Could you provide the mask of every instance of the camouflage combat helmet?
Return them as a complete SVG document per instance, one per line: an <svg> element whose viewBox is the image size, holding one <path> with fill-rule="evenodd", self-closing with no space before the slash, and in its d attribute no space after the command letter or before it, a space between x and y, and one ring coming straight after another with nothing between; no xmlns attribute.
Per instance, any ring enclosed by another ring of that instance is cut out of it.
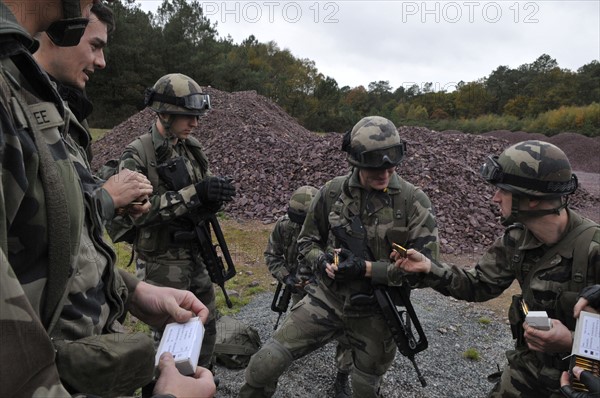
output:
<svg viewBox="0 0 600 398"><path fill-rule="evenodd" d="M160 78L152 88L146 89L144 102L146 106L158 113L181 115L191 115L200 116L211 107L209 95L203 93L201 87L191 78L182 74L176 73L174 74L168 74Z"/></svg>
<svg viewBox="0 0 600 398"><path fill-rule="evenodd" d="M289 201L288 214L291 220L299 224L303 223L309 208L310 204L312 200L316 195L318 191L317 189L311 186L302 186L294 191Z"/></svg>
<svg viewBox="0 0 600 398"><path fill-rule="evenodd" d="M354 166L361 168L374 168L379 169L392 167L398 165L401 161L406 151L406 143L401 140L396 127L390 120L379 116L370 116L362 119L353 127L353 129L345 134L342 145L342 150L348 153L347 160Z"/></svg>
<svg viewBox="0 0 600 398"><path fill-rule="evenodd" d="M568 196L577 190L577 178L572 172L569 161L564 152L550 143L534 140L518 143L508 148L499 156L489 156L481 168L480 173L486 181L502 189L512 193L511 215L501 217L501 224L506 226L532 218L553 214L557 214L568 205ZM555 197L561 200L554 208L530 208L521 205L532 200L549 199L554 200Z"/></svg>
<svg viewBox="0 0 600 398"><path fill-rule="evenodd" d="M518 143L509 147L498 156L488 157L481 169L481 175L490 183L513 194L541 198L559 197L574 193L578 186L576 177L572 172L570 163L564 152L553 144L536 140L531 140Z"/></svg>

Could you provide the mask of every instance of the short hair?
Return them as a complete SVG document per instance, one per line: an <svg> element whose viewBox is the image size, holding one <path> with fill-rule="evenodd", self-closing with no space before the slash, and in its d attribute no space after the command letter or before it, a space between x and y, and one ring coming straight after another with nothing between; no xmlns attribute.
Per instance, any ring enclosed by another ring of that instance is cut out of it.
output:
<svg viewBox="0 0 600 398"><path fill-rule="evenodd" d="M115 21L113 12L110 8L103 4L99 2L100 3L94 3L91 9L91 13L92 13L97 17L100 22L104 23L107 27L107 34L111 34L115 29Z"/></svg>

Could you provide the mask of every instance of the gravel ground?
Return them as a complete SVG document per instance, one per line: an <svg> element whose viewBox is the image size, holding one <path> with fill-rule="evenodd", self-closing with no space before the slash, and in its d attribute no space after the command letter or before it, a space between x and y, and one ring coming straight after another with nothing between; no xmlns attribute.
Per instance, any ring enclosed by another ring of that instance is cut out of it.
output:
<svg viewBox="0 0 600 398"><path fill-rule="evenodd" d="M395 361L383 380L382 391L384 397L454 398L463 397L475 398L485 397L492 385L486 380L487 375L496 371L498 365L503 366L506 362L503 352L513 346L510 329L505 320L481 304L467 303L443 296L430 289L413 290L411 297L416 311L429 341L429 348L415 357L428 386L422 387L409 360L398 353ZM330 343L324 347L294 362L280 378L275 398L300 398L333 397L331 386L335 377L334 353L335 343ZM272 293L262 293L238 313L235 318L256 328L264 343L270 338L277 315L270 310ZM217 398L235 397L244 381L244 370L231 370L217 365L216 373L220 380ZM463 353L470 348L476 349L481 358L476 361L464 358Z"/></svg>

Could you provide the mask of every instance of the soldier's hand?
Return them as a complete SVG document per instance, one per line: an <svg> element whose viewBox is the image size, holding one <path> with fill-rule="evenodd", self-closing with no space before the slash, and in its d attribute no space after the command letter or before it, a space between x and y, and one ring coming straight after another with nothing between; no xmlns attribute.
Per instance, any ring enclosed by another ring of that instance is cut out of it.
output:
<svg viewBox="0 0 600 398"><path fill-rule="evenodd" d="M283 281L285 285L290 287L291 288L293 292L298 292L302 287L302 285L300 279L295 276L297 275L291 274L287 274Z"/></svg>
<svg viewBox="0 0 600 398"><path fill-rule="evenodd" d="M201 202L205 203L210 202L230 202L236 194L235 188L232 184L232 180L228 178L210 176L195 184L196 191Z"/></svg>
<svg viewBox="0 0 600 398"><path fill-rule="evenodd" d="M186 290L155 286L142 281L137 284L135 289L129 300L129 309L132 314L142 321L153 327L162 328L168 323L175 321L181 323L188 321L192 316L198 316L204 324L208 318L209 310L194 294Z"/></svg>
<svg viewBox="0 0 600 398"><path fill-rule="evenodd" d="M209 370L198 366L194 375L190 376L181 375L177 369L172 354L165 352L160 358L158 368L160 373L153 391L154 394L165 396L169 394L175 397L214 397L216 390L213 375Z"/></svg>
<svg viewBox="0 0 600 398"><path fill-rule="evenodd" d="M600 284L585 287L579 295L579 299L574 308L574 317L578 318L581 311L584 310L591 312L600 312Z"/></svg>
<svg viewBox="0 0 600 398"><path fill-rule="evenodd" d="M147 196L152 194L153 190L151 183L143 174L127 169L122 169L120 172L112 176L104 183L102 187L111 197L113 201L115 209L122 208L139 198Z"/></svg>
<svg viewBox="0 0 600 398"><path fill-rule="evenodd" d="M525 321L523 325L524 329L524 337L530 350L549 353L562 352L567 352L571 350L573 341L571 331L557 319L551 319L552 323L551 329L547 330L543 330L537 329L531 326Z"/></svg>
<svg viewBox="0 0 600 398"><path fill-rule="evenodd" d="M414 273L420 272L427 273L431 272L431 261L425 256L421 253L413 249L407 249L407 257L402 256L396 252L393 251L390 256L391 259L395 261L395 266L407 272Z"/></svg>
<svg viewBox="0 0 600 398"><path fill-rule="evenodd" d="M151 204L148 197L137 198L137 200L131 203L127 206L124 209L128 215L135 219L148 212L151 208Z"/></svg>
<svg viewBox="0 0 600 398"><path fill-rule="evenodd" d="M561 387L561 391L566 398L590 398L599 396L600 390L600 377L596 376L591 372L583 369L577 366L575 366L572 371L575 378L583 383L588 388L589 392L579 392L573 389L573 388L570 384L570 377L568 372L563 372L560 381Z"/></svg>
<svg viewBox="0 0 600 398"><path fill-rule="evenodd" d="M333 267L334 258L333 254L329 253L324 253L319 256L317 263L317 267L318 273L322 276L326 275L333 280L335 276L335 270L331 267Z"/></svg>
<svg viewBox="0 0 600 398"><path fill-rule="evenodd" d="M335 273L335 280L342 281L354 280L359 279L364 277L366 273L366 264L365 260L355 255L349 250L342 248L339 253L340 262L337 270Z"/></svg>

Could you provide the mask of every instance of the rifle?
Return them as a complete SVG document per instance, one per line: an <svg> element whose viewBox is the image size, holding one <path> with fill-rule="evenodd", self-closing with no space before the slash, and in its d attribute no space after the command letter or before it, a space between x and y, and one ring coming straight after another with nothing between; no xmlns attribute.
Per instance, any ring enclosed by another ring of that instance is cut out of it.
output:
<svg viewBox="0 0 600 398"><path fill-rule="evenodd" d="M420 371L415 360L415 355L428 348L428 342L410 299L410 288L403 286L396 287L377 285L373 287L375 299L382 311L383 316L391 332L400 353L411 361L421 385L425 387L427 383ZM343 247L353 252L354 255L369 259L373 258L370 248L366 244L365 240L361 238L362 224L359 217L354 216L351 221L351 228L358 233L351 237L344 228L335 228L331 231ZM373 300L373 296L364 294L355 294L350 300L356 302ZM417 338L413 333L411 323L416 328ZM406 308L399 311L398 306Z"/></svg>
<svg viewBox="0 0 600 398"><path fill-rule="evenodd" d="M199 243L199 249L212 282L218 285L222 290L226 303L230 309L233 305L224 286L225 282L236 275L236 271L218 220L214 213L210 213L203 216L202 220L194 223L194 231L177 231L174 235L175 240L182 241L188 241L194 239L189 234L194 234ZM227 269L224 265L223 260L216 250L219 246L227 264ZM213 231L217 240L217 244L213 244L212 235Z"/></svg>
<svg viewBox="0 0 600 398"><path fill-rule="evenodd" d="M288 307L291 300L292 292L292 288L286 285L284 289L282 294L280 295L283 283L279 281L271 304L271 310L275 312L279 313L278 317L273 330L276 330L282 314L286 312Z"/></svg>
<svg viewBox="0 0 600 398"><path fill-rule="evenodd" d="M410 360L417 374L418 379L423 387L427 386L427 382L421 373L415 360L415 354L416 354L428 348L428 341L420 323L410 300L408 288L399 287L375 286L374 293L378 303L382 311L387 324L391 331L395 342L401 354ZM417 339L411 329L411 323L415 327L418 337ZM401 303L405 310L398 310L397 303Z"/></svg>
<svg viewBox="0 0 600 398"><path fill-rule="evenodd" d="M227 294L224 283L237 274L218 220L214 212L210 211L202 214L193 214L190 218L194 225L194 231L178 231L174 233L173 238L177 241L192 241L197 238L199 245L199 249L212 282L220 286L228 307L232 308L233 304ZM156 172L169 188L173 190L179 190L193 183L186 168L184 159L180 156L169 160L156 166ZM227 270L224 266L222 258L218 255L216 248L219 246L227 264ZM217 240L217 245L213 244L212 237L213 231Z"/></svg>

